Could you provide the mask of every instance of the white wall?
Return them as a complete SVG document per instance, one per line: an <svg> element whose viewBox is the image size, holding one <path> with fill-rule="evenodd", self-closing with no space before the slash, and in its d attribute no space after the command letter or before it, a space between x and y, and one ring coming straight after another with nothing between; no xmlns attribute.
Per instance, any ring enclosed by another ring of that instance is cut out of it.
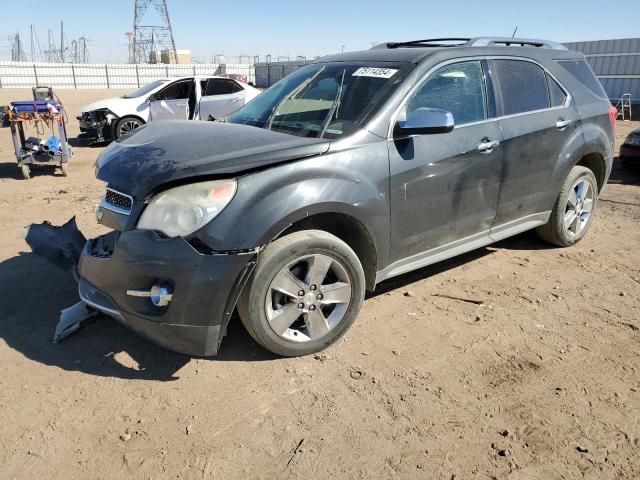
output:
<svg viewBox="0 0 640 480"><path fill-rule="evenodd" d="M37 85L46 86L62 89L67 88L71 89L136 88L161 78L194 75L206 75L215 74L221 65L214 64L165 65L161 64L73 64L18 62L0 62L0 88L29 88ZM246 64L227 64L226 69L227 73L239 73L246 76L251 83L256 80L253 66Z"/></svg>

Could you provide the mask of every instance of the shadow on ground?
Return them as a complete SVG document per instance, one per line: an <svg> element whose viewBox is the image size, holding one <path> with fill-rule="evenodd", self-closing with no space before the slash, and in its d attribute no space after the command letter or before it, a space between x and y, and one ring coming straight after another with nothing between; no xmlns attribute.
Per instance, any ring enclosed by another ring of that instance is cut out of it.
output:
<svg viewBox="0 0 640 480"><path fill-rule="evenodd" d="M24 253L0 263L0 290L2 294L0 305L0 338L10 347L20 352L29 359L71 371L78 371L98 376L143 380L170 381L180 377L176 373L191 360L190 356L174 353L157 346L108 317L100 315L97 320L56 345L52 344L52 337L61 310L78 302L77 284L71 275L58 269L44 260L31 253ZM224 340L218 356L209 359L213 361L256 361L271 360L277 358L262 349L249 337L237 319L231 319L228 336ZM130 368L120 363L116 357L120 352L124 352L138 364L139 368Z"/></svg>
<svg viewBox="0 0 640 480"><path fill-rule="evenodd" d="M371 298L393 290L404 288L411 284L446 271L480 259L492 254L498 249L529 251L557 248L541 240L537 235L534 230L532 230L501 241L484 248L478 249L423 268L385 281L379 284L374 292L368 295L367 298Z"/></svg>
<svg viewBox="0 0 640 480"><path fill-rule="evenodd" d="M70 274L62 271L32 253L22 253L17 256L0 263L0 289L3 299L0 303L0 336L8 345L30 359L71 371L79 371L93 375L129 379L167 381L179 379L178 371L190 361L192 357L168 351L144 339L109 317L100 315L97 320L57 345L52 344L51 340L61 310L78 302L77 284ZM553 248L540 240L534 232L527 232L486 248L482 248L381 283L369 298L397 289L404 288L413 283L492 254L498 248L517 250L535 250ZM210 361L267 361L278 358L257 345L248 335L235 315L217 357L212 357ZM137 364L137 368L123 365L117 357L123 351Z"/></svg>
<svg viewBox="0 0 640 480"><path fill-rule="evenodd" d="M627 162L624 166L621 164L619 159L617 156L614 160L612 171L608 183L611 184L636 185L640 185L640 160L636 161L636 164L631 164Z"/></svg>
<svg viewBox="0 0 640 480"><path fill-rule="evenodd" d="M34 165L30 167L30 172L32 177L41 176L62 176L62 172L59 168L59 163L50 162L52 163L45 162L43 163ZM16 160L13 162L6 162L0 163L0 178L6 178L19 180L23 179L21 171Z"/></svg>

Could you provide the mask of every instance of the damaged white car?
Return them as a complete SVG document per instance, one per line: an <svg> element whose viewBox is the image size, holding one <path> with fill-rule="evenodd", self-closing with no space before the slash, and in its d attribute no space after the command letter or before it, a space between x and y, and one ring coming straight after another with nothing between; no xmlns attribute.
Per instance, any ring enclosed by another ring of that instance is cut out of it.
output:
<svg viewBox="0 0 640 480"><path fill-rule="evenodd" d="M111 98L95 102L82 108L78 118L81 133L86 137L98 142L116 139L153 120L170 119L207 120L220 119L236 111L261 93L258 89L235 79L218 76L192 76L178 78L157 80L123 96Z"/></svg>

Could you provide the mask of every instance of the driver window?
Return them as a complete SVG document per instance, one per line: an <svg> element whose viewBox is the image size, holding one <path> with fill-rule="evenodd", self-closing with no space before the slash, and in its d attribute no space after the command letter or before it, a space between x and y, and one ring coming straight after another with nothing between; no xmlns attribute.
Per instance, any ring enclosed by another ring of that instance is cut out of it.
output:
<svg viewBox="0 0 640 480"><path fill-rule="evenodd" d="M191 81L184 81L182 82L176 82L170 85L160 92L159 97L164 100L168 100L189 99L192 83Z"/></svg>
<svg viewBox="0 0 640 480"><path fill-rule="evenodd" d="M442 68L430 76L418 89L409 100L405 108L407 115L417 109L423 107L444 109L449 111L453 114L455 125L461 125L487 119L487 106L483 73L480 61L471 61L450 65Z"/></svg>

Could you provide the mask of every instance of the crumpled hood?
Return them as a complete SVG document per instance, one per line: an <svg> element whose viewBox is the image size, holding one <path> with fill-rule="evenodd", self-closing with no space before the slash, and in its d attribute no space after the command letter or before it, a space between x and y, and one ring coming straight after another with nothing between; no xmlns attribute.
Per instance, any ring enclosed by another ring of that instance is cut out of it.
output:
<svg viewBox="0 0 640 480"><path fill-rule="evenodd" d="M96 163L96 177L135 197L145 196L165 183L186 178L214 175L228 176L252 169L323 154L329 149L330 140L299 137L244 125L182 120L167 120L152 122L136 130L134 134L123 137L109 145L99 156Z"/></svg>

